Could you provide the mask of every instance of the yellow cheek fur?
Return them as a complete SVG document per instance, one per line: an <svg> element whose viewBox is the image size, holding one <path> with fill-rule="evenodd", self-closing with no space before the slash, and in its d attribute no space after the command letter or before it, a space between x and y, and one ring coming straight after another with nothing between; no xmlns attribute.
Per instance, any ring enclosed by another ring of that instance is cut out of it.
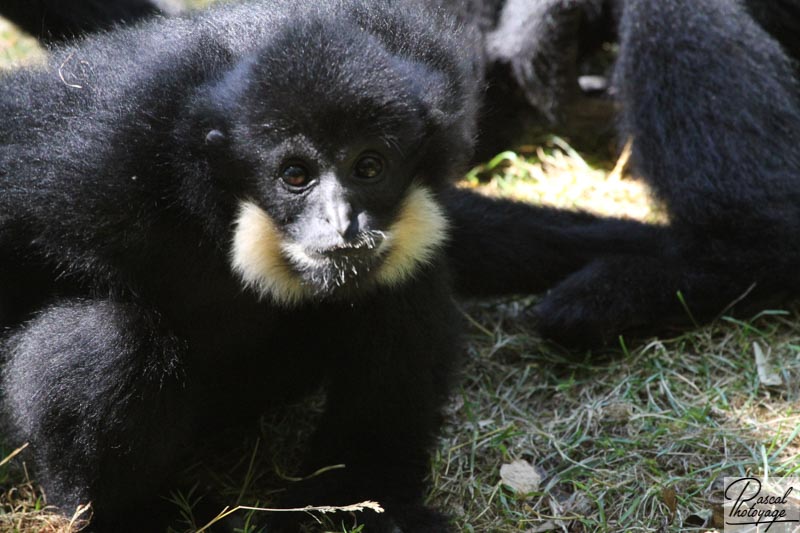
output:
<svg viewBox="0 0 800 533"><path fill-rule="evenodd" d="M387 233L387 238L380 248L388 250L388 255L375 276L378 284L396 286L409 279L418 267L431 261L440 247L445 243L448 235L448 221L441 207L427 188L417 185L410 188L404 200L397 219Z"/></svg>
<svg viewBox="0 0 800 533"><path fill-rule="evenodd" d="M286 241L269 216L253 202L244 201L241 205L235 224L230 260L232 269L238 274L246 285L264 297L270 297L277 303L289 306L298 304L313 297L313 291L292 268L285 258L285 251L294 244ZM431 261L447 238L448 222L441 207L427 188L417 185L411 187L404 199L397 219L386 233L386 239L379 250L385 257L374 278L378 285L397 286L411 278L418 267Z"/></svg>
<svg viewBox="0 0 800 533"><path fill-rule="evenodd" d="M233 270L239 274L245 284L263 296L271 296L278 304L291 305L299 303L310 295L310 292L286 261L281 251L284 241L283 237L270 218L260 207L249 201L241 203L239 214L236 221L230 260Z"/></svg>

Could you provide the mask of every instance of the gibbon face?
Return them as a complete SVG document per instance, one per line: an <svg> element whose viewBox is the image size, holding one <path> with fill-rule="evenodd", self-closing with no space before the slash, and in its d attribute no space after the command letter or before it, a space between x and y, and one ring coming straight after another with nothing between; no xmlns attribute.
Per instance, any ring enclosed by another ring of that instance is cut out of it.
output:
<svg viewBox="0 0 800 533"><path fill-rule="evenodd" d="M299 49L273 45L240 63L210 91L221 126L208 132L207 143L224 145L245 172L236 188L237 205L232 227L230 265L246 285L276 302L288 305L329 298L348 298L376 286L397 286L412 277L417 269L431 260L446 238L447 222L436 199L437 179L426 175L426 155L434 149L428 136L435 113L426 102L426 80L435 83L436 73L421 74L410 61L396 57L368 35L360 42L306 38L307 46Z"/></svg>

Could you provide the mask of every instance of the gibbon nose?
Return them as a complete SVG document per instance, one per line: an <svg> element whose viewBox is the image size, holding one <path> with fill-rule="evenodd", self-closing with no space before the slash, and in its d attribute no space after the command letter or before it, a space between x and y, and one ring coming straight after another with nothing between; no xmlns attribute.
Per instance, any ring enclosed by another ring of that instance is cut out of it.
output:
<svg viewBox="0 0 800 533"><path fill-rule="evenodd" d="M342 186L337 183L331 185L325 204L325 219L345 241L351 241L358 233L358 220L350 203L346 198Z"/></svg>
<svg viewBox="0 0 800 533"><path fill-rule="evenodd" d="M329 205L326 214L326 220L336 231L336 232L346 240L352 238L357 232L353 227L358 225L356 221L352 216L352 209L347 203L335 205Z"/></svg>

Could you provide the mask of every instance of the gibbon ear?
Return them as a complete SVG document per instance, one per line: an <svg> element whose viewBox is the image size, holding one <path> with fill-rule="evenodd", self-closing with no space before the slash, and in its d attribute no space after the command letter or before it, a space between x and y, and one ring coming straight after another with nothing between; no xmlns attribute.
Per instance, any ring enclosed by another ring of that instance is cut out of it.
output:
<svg viewBox="0 0 800 533"><path fill-rule="evenodd" d="M198 151L198 155L201 153L218 155L230 146L230 133L226 116L231 116L225 100L220 98L220 91L213 85L200 89L189 104L189 108L182 126L183 136Z"/></svg>

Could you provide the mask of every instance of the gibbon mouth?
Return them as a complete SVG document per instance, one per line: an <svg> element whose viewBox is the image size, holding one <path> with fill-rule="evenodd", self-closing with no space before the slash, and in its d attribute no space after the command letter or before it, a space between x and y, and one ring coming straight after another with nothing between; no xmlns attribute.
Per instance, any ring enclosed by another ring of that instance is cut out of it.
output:
<svg viewBox="0 0 800 533"><path fill-rule="evenodd" d="M383 243L388 239L384 232L376 231L366 231L360 233L354 238L346 242L340 243L327 247L314 247L304 249L305 254L316 259L340 259L364 257L364 258L375 255L380 255Z"/></svg>
<svg viewBox="0 0 800 533"><path fill-rule="evenodd" d="M325 247L306 247L298 243L284 243L282 251L288 263L304 282L316 288L318 292L325 292L343 287L365 277L382 263L386 255L388 238L385 233L372 231L362 233L347 242Z"/></svg>

